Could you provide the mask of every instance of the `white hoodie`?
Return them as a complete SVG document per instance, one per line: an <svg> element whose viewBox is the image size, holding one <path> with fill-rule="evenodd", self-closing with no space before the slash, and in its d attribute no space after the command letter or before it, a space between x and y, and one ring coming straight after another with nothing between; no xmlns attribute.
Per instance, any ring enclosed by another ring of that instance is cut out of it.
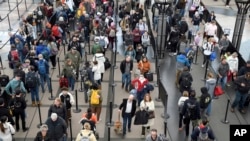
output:
<svg viewBox="0 0 250 141"><path fill-rule="evenodd" d="M232 55L228 57L227 60L228 65L229 63L229 68L231 72L237 72L238 70L238 64L239 60L238 62L238 57L235 57L235 59Z"/></svg>

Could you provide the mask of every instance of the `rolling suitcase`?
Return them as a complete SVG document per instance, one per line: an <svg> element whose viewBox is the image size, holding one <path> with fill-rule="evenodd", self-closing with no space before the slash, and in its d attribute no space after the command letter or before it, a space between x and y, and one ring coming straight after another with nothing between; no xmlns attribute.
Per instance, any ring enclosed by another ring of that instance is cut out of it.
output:
<svg viewBox="0 0 250 141"><path fill-rule="evenodd" d="M145 76L146 79L151 82L152 80L153 82L153 73L149 72L150 73L146 73Z"/></svg>
<svg viewBox="0 0 250 141"><path fill-rule="evenodd" d="M0 75L0 84L3 88L4 87L9 83L9 76L4 74L2 75Z"/></svg>

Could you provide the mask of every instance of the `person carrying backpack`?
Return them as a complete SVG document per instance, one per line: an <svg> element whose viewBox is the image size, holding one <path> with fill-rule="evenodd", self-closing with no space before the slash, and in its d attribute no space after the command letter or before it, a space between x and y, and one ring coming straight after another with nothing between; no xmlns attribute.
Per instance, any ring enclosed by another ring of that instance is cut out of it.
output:
<svg viewBox="0 0 250 141"><path fill-rule="evenodd" d="M183 93L183 91L188 91L188 93L191 89L192 84L193 80L191 73L189 71L188 67L185 66L183 69L183 71L180 76L179 80L180 92Z"/></svg>
<svg viewBox="0 0 250 141"><path fill-rule="evenodd" d="M179 116L179 131L183 130L182 129L183 115L181 114L184 104L184 103L189 97L189 92L187 91L185 91L181 94L183 95L179 98L178 102Z"/></svg>
<svg viewBox="0 0 250 141"><path fill-rule="evenodd" d="M45 86L44 88L45 82L47 82L47 84L49 92L52 90L51 85L49 78L49 66L48 62L44 59L42 54L39 54L38 57L39 61L37 62L38 70L38 74L40 75L40 79L42 91L44 94L45 90Z"/></svg>
<svg viewBox="0 0 250 141"><path fill-rule="evenodd" d="M47 46L46 44L45 46L45 43L42 39L41 41L40 39L39 44L40 45L36 46L36 55L42 54L44 59L48 62L49 60L50 55L50 51Z"/></svg>
<svg viewBox="0 0 250 141"><path fill-rule="evenodd" d="M215 141L215 137L213 132L212 132L211 128L208 127L208 120L205 118L203 118L202 121L199 126L197 126L194 130L191 135L191 140L194 141Z"/></svg>
<svg viewBox="0 0 250 141"><path fill-rule="evenodd" d="M89 98L90 107L91 107L93 114L94 112L97 116L97 123L101 120L100 117L102 106L102 93L97 83L93 84L93 85L90 91Z"/></svg>
<svg viewBox="0 0 250 141"><path fill-rule="evenodd" d="M200 106L196 98L195 99L196 93L193 89L190 93L189 97L190 98L185 101L183 106L182 113L180 113L184 116L184 120L186 136L190 135L189 134L189 126L191 120L192 123L193 128L191 129L195 130L194 129L198 124L198 120L201 119L200 112Z"/></svg>
<svg viewBox="0 0 250 141"><path fill-rule="evenodd" d="M11 48L8 55L9 67L9 68L14 69L16 68L16 64L20 62L20 58L19 60L20 57L16 48L15 45L11 45Z"/></svg>
<svg viewBox="0 0 250 141"><path fill-rule="evenodd" d="M201 94L202 92L200 99L200 105L201 117L205 117L205 114L209 105L211 102L211 97L209 93L208 94L208 89L206 87L202 87L201 90Z"/></svg>
<svg viewBox="0 0 250 141"><path fill-rule="evenodd" d="M103 51L103 49L99 44L99 39L96 38L92 47L92 51L91 52L93 56L95 54L99 51L97 50L102 51Z"/></svg>
<svg viewBox="0 0 250 141"><path fill-rule="evenodd" d="M29 71L26 76L26 80L25 78L26 82L25 83L27 88L30 90L31 94L32 106L35 107L37 103L38 104L42 105L41 104L39 96L39 77L37 73L36 74L34 66L30 66L29 69Z"/></svg>

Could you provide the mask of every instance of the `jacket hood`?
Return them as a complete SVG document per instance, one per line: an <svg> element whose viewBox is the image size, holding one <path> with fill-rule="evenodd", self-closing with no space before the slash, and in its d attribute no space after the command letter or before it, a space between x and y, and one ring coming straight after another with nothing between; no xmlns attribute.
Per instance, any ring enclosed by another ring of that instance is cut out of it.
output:
<svg viewBox="0 0 250 141"><path fill-rule="evenodd" d="M182 54L181 54L177 56L177 62L179 62L184 63L186 60L186 56Z"/></svg>
<svg viewBox="0 0 250 141"><path fill-rule="evenodd" d="M208 93L208 89L206 87L202 87L201 90L202 94Z"/></svg>

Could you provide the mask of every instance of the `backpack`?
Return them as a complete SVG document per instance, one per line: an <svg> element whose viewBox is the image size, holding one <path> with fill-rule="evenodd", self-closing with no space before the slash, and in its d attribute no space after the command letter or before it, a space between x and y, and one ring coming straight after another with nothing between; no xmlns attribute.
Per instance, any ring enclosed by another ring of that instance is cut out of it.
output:
<svg viewBox="0 0 250 141"><path fill-rule="evenodd" d="M59 80L59 84L60 88L67 87L69 86L68 81L68 79L64 77L61 77Z"/></svg>
<svg viewBox="0 0 250 141"><path fill-rule="evenodd" d="M46 74L46 69L45 60L41 60L43 61L39 61L38 64L38 70L39 74Z"/></svg>
<svg viewBox="0 0 250 141"><path fill-rule="evenodd" d="M190 49L187 53L187 58L189 59L193 59L195 55L195 54L194 50Z"/></svg>
<svg viewBox="0 0 250 141"><path fill-rule="evenodd" d="M99 90L92 90L90 101L90 104L99 104L100 102L99 98L96 97L100 96L98 94Z"/></svg>
<svg viewBox="0 0 250 141"><path fill-rule="evenodd" d="M35 72L31 72L29 73L28 73L26 78L25 81L27 88L33 88L37 86L37 77Z"/></svg>
<svg viewBox="0 0 250 141"><path fill-rule="evenodd" d="M195 115L196 110L197 106L196 108L196 102L194 103L189 103L191 102L187 103L187 116L192 120L193 120Z"/></svg>
<svg viewBox="0 0 250 141"><path fill-rule="evenodd" d="M99 45L103 48L104 48L106 44L105 39L106 38L101 38L100 36L99 41Z"/></svg>
<svg viewBox="0 0 250 141"><path fill-rule="evenodd" d="M11 60L14 61L19 61L19 56L17 50L12 50L10 53L11 56Z"/></svg>
<svg viewBox="0 0 250 141"><path fill-rule="evenodd" d="M189 78L189 75L187 75L183 77L181 81L181 86L185 87L186 88L190 88L192 84Z"/></svg>
<svg viewBox="0 0 250 141"><path fill-rule="evenodd" d="M22 105L21 101L17 101L15 97L14 101L13 105L14 103L13 107L14 105L14 110L16 108L20 109Z"/></svg>
<svg viewBox="0 0 250 141"><path fill-rule="evenodd" d="M116 33L114 29L111 29L109 33L109 37L115 37L116 35Z"/></svg>
<svg viewBox="0 0 250 141"><path fill-rule="evenodd" d="M82 135L84 134L80 133L81 139L80 137L80 141L90 141L90 138L89 138L92 133L91 131L88 135L89 136L84 136Z"/></svg>
<svg viewBox="0 0 250 141"><path fill-rule="evenodd" d="M199 133L198 140L196 141L209 141L208 132L209 128L208 126L206 132L202 132L200 128L201 127L198 127L199 131Z"/></svg>
<svg viewBox="0 0 250 141"><path fill-rule="evenodd" d="M57 46L55 42L52 42L48 45L50 45L51 55L57 55L58 54L58 50Z"/></svg>
<svg viewBox="0 0 250 141"><path fill-rule="evenodd" d="M56 25L55 24L52 28L52 35L56 37L59 37L60 35L59 27Z"/></svg>
<svg viewBox="0 0 250 141"><path fill-rule="evenodd" d="M159 134L158 137L160 141L168 141L168 140L164 134Z"/></svg>

